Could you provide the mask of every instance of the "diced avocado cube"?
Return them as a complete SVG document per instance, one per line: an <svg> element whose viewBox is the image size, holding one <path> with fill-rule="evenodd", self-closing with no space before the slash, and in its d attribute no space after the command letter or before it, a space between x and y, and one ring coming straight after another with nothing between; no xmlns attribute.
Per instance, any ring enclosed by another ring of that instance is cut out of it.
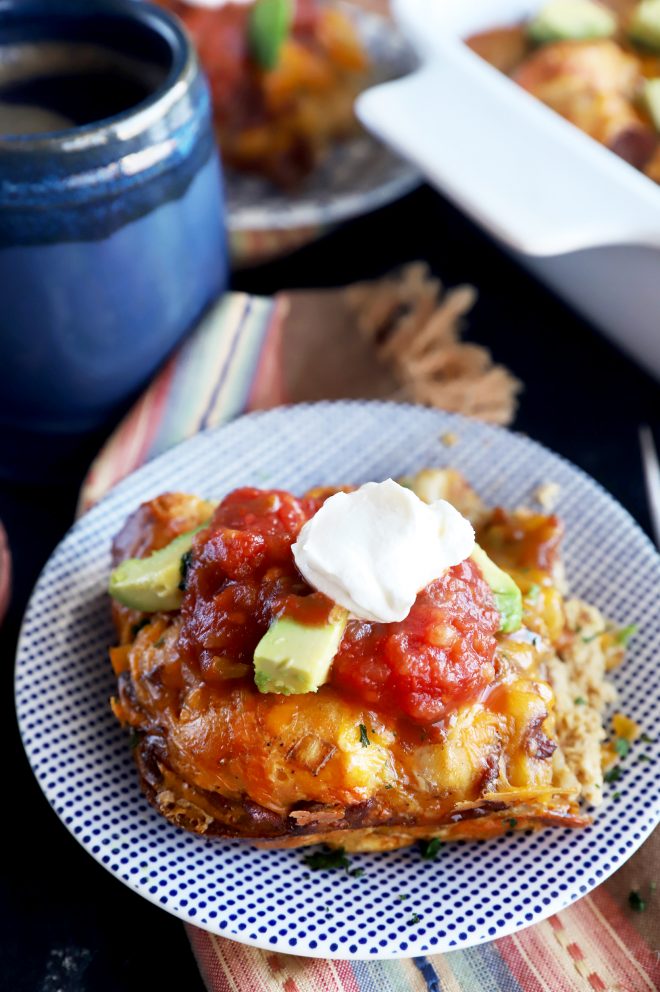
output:
<svg viewBox="0 0 660 992"><path fill-rule="evenodd" d="M470 557L479 568L485 580L491 588L497 609L501 616L500 630L507 633L512 632L520 628L522 621L522 593L512 577L493 562L482 548L476 545Z"/></svg>
<svg viewBox="0 0 660 992"><path fill-rule="evenodd" d="M537 13L528 24L528 33L533 40L541 44L565 40L581 40L612 37L617 31L617 20L613 12L594 0L550 0Z"/></svg>
<svg viewBox="0 0 660 992"><path fill-rule="evenodd" d="M654 78L645 80L644 87L644 95L646 104L656 130L660 133L660 78Z"/></svg>
<svg viewBox="0 0 660 992"><path fill-rule="evenodd" d="M276 620L259 642L254 653L255 683L261 693L299 694L317 691L327 680L333 659L339 648L348 618L348 612L340 607L334 606L328 622L322 625L304 625L292 618L284 616Z"/></svg>
<svg viewBox="0 0 660 992"><path fill-rule="evenodd" d="M656 51L660 51L660 0L643 0L634 9L628 25L628 34L632 40Z"/></svg>
<svg viewBox="0 0 660 992"><path fill-rule="evenodd" d="M204 524L199 527L180 535L165 547L142 559L134 558L125 560L111 573L108 590L111 596L125 606L144 612L154 612L175 610L180 606L183 598L183 583L186 563L185 557L192 548L194 536L208 525Z"/></svg>

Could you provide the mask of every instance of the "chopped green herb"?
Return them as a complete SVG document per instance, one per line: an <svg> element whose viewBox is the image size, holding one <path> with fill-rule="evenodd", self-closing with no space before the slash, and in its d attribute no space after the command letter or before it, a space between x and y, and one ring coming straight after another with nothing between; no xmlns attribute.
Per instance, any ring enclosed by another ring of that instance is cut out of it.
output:
<svg viewBox="0 0 660 992"><path fill-rule="evenodd" d="M511 829L515 828L517 824L517 819L513 818L509 818L507 821Z"/></svg>
<svg viewBox="0 0 660 992"><path fill-rule="evenodd" d="M615 750L620 757L624 758L629 754L630 750L630 743L627 739L623 738L617 738L614 743Z"/></svg>
<svg viewBox="0 0 660 992"><path fill-rule="evenodd" d="M399 893L397 897L398 901L402 902L406 900L410 897L408 893Z"/></svg>
<svg viewBox="0 0 660 992"><path fill-rule="evenodd" d="M422 858L426 860L434 860L442 844L441 839L436 837L429 840L420 842L420 850Z"/></svg>
<svg viewBox="0 0 660 992"><path fill-rule="evenodd" d="M637 631L637 626L634 624L630 624L618 630L616 636L617 642L625 646Z"/></svg>
<svg viewBox="0 0 660 992"><path fill-rule="evenodd" d="M643 733L640 738L641 741L645 743L656 743L656 740L651 738L648 734L644 733Z"/></svg>
<svg viewBox="0 0 660 992"><path fill-rule="evenodd" d="M620 780L622 773L621 767L617 765L610 769L605 773L603 777L605 782L610 783Z"/></svg>
<svg viewBox="0 0 660 992"><path fill-rule="evenodd" d="M419 914L415 913L407 922L407 925L412 926L416 925L421 922L421 918Z"/></svg>
<svg viewBox="0 0 660 992"><path fill-rule="evenodd" d="M618 801L619 800L621 795L618 791L614 793L612 797L614 801Z"/></svg>
<svg viewBox="0 0 660 992"><path fill-rule="evenodd" d="M187 550L181 557L180 569L181 579L178 586L179 590L185 591L187 587L187 578L189 569L192 562L193 555L192 554L192 550Z"/></svg>
<svg viewBox="0 0 660 992"><path fill-rule="evenodd" d="M595 640L601 636L607 631L601 630L593 634L586 637L581 638L583 643L589 643Z"/></svg>
<svg viewBox="0 0 660 992"><path fill-rule="evenodd" d="M321 850L303 857L303 861L307 866L313 870L328 870L340 868L349 870L350 864L349 860L346 856L344 848L340 847L335 849L325 846Z"/></svg>
<svg viewBox="0 0 660 992"><path fill-rule="evenodd" d="M151 618L145 617L131 627L131 634L134 639L139 632L143 628L151 623Z"/></svg>
<svg viewBox="0 0 660 992"><path fill-rule="evenodd" d="M365 869L360 867L357 867L352 869L348 870L348 874L353 877L357 878L361 877L364 873Z"/></svg>
<svg viewBox="0 0 660 992"><path fill-rule="evenodd" d="M637 761L640 762L651 762L651 760L650 756L645 753L641 754L637 756Z"/></svg>
<svg viewBox="0 0 660 992"><path fill-rule="evenodd" d="M281 48L290 31L293 15L293 7L292 0L258 0L251 8L248 24L248 37L250 54L260 67L265 70L271 70L275 68L279 60Z"/></svg>
<svg viewBox="0 0 660 992"><path fill-rule="evenodd" d="M586 700L583 696L579 696L574 699L574 704L577 705L586 705Z"/></svg>
<svg viewBox="0 0 660 992"><path fill-rule="evenodd" d="M533 583L530 587L526 595L527 599L534 603L537 601L541 591L541 587L538 583Z"/></svg>
<svg viewBox="0 0 660 992"><path fill-rule="evenodd" d="M370 746L370 741L368 737L367 730L366 726L362 722L359 726L360 734L359 740L363 747Z"/></svg>
<svg viewBox="0 0 660 992"><path fill-rule="evenodd" d="M637 890L632 890L629 894L628 901L631 909L637 912L643 912L646 908L646 904Z"/></svg>
<svg viewBox="0 0 660 992"><path fill-rule="evenodd" d="M393 785L389 783L388 783L383 787L387 790L389 790L393 789Z"/></svg>

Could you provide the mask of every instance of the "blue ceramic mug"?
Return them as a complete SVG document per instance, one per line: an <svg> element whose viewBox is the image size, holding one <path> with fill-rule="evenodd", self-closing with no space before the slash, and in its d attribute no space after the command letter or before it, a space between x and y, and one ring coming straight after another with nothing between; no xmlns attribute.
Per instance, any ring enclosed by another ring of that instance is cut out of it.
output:
<svg viewBox="0 0 660 992"><path fill-rule="evenodd" d="M157 7L127 0L0 0L0 45L10 57L0 61L0 446L15 448L23 433L77 433L99 427L139 389L227 283L227 262L220 167L213 134L209 93L190 41L176 20Z"/></svg>

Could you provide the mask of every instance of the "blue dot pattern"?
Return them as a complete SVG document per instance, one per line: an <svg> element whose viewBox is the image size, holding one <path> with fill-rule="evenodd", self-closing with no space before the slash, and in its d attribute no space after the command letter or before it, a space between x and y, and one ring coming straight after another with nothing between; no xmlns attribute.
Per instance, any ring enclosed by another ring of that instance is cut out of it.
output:
<svg viewBox="0 0 660 992"><path fill-rule="evenodd" d="M621 798L607 803L590 828L577 832L554 828L534 835L516 834L485 842L445 844L435 861L423 861L416 850L353 856L351 866L365 869L358 879L343 871L308 871L299 851L263 851L244 844L191 835L171 825L150 808L141 794L126 737L108 708L115 681L105 652L114 639L105 590L110 564L110 540L137 504L167 490L184 490L215 498L239 485L286 488L298 493L313 485L381 479L429 466L452 464L462 471L489 503L513 506L528 502L536 485L552 480L562 486L558 512L566 522L565 561L573 589L622 624L639 625L627 662L613 676L620 694L619 707L656 738L660 692L656 652L659 630L660 557L627 513L588 476L527 438L436 411L387 403L343 402L306 405L251 415L187 441L131 475L76 524L56 550L41 576L27 610L18 650L16 692L20 729L32 768L51 806L79 842L105 867L135 891L185 921L247 944L290 953L337 958L397 958L468 947L514 932L563 908L603 881L633 853L660 819L658 743L643 745L651 761L638 764L631 753L615 786ZM447 430L459 435L459 443L449 451L439 439Z"/></svg>

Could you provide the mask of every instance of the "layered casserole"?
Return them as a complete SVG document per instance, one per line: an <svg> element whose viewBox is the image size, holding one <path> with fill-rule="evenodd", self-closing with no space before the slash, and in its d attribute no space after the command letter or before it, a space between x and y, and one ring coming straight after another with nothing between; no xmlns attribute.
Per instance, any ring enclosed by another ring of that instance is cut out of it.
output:
<svg viewBox="0 0 660 992"><path fill-rule="evenodd" d="M138 507L114 540L111 588L118 643L110 652L118 683L113 712L131 732L139 777L148 800L167 820L200 834L241 838L277 848L327 842L354 851L398 848L421 838L487 838L523 828L584 827L602 796L603 708L615 695L605 673L623 658L622 639L595 607L568 596L560 556L562 524L552 513L487 508L465 479L452 469L437 469L370 487L313 490L300 497L279 490L237 489L216 505L189 494L167 493ZM446 545L410 547L411 563L405 558L410 521L430 522L426 511L437 513ZM406 605L401 586L409 570L412 584L423 582ZM381 517L372 521L363 515L380 507Z"/></svg>

